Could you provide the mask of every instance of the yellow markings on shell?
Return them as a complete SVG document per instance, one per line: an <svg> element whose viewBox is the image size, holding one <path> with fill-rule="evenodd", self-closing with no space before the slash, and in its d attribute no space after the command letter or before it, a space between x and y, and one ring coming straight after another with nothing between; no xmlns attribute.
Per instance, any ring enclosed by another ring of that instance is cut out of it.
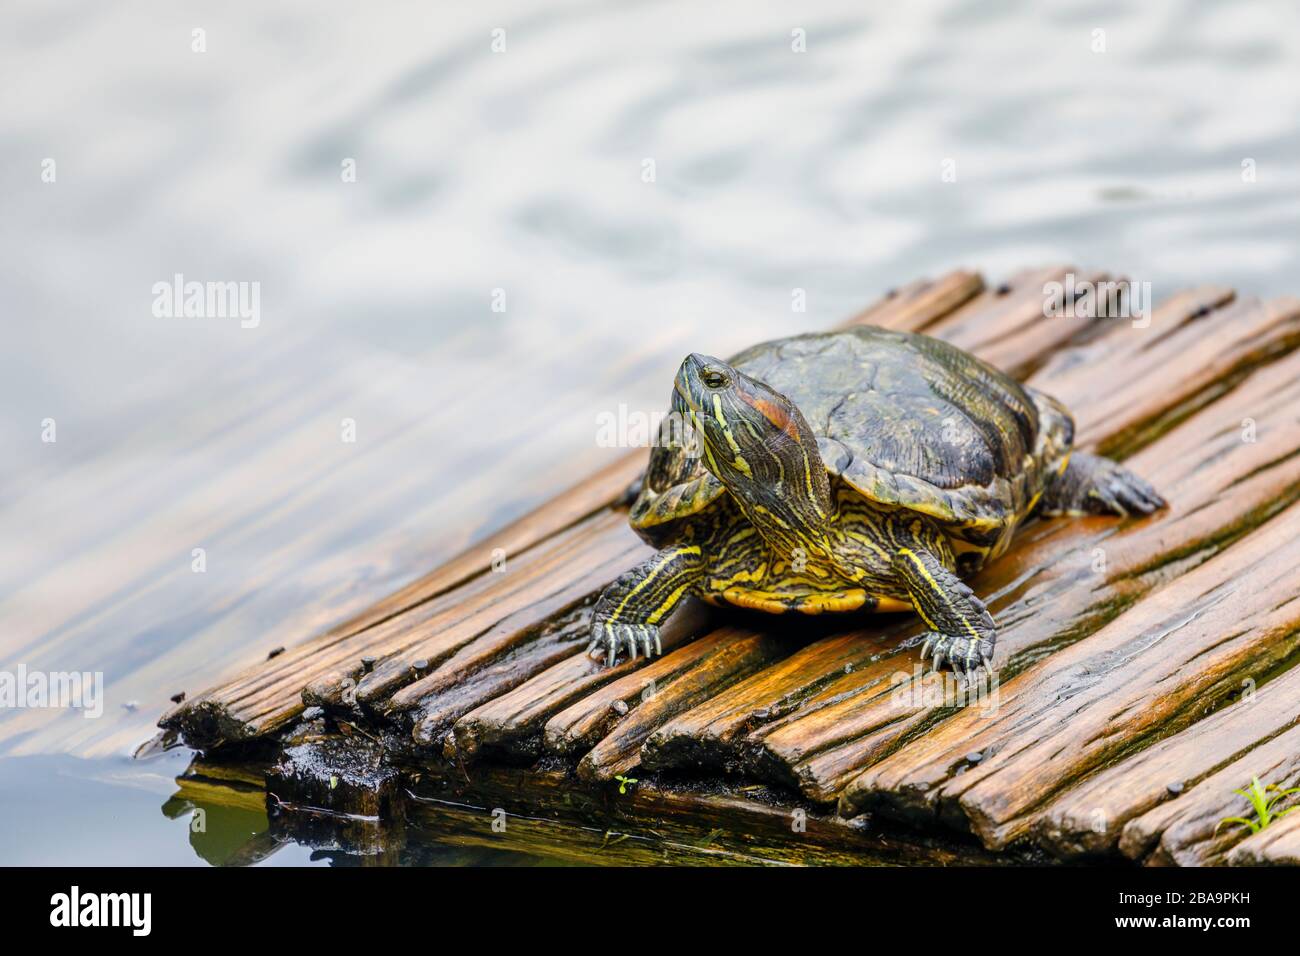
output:
<svg viewBox="0 0 1300 956"><path fill-rule="evenodd" d="M722 592L722 596L728 603L744 608L782 614L793 609L805 614L815 615L827 612L837 613L858 610L866 604L868 597L866 590L856 589L833 592L814 592L803 595L789 594L777 591L736 588L729 588Z"/></svg>
<svg viewBox="0 0 1300 956"><path fill-rule="evenodd" d="M891 597L883 596L877 596L876 611L888 612L911 611L915 609L914 603Z"/></svg>
<svg viewBox="0 0 1300 956"><path fill-rule="evenodd" d="M789 610L789 605L786 600L779 597L773 592L766 592L735 588L729 588L720 593L728 603L744 608L772 613L784 613Z"/></svg>
<svg viewBox="0 0 1300 956"><path fill-rule="evenodd" d="M796 607L800 612L808 614L819 614L825 612L843 612L857 610L866 603L867 597L865 590L854 589L846 591L811 594L801 599Z"/></svg>

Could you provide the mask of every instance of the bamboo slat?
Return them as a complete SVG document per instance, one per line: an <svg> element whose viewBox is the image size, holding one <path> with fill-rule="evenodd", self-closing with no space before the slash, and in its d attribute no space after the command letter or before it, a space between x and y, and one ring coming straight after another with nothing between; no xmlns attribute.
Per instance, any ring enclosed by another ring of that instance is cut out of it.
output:
<svg viewBox="0 0 1300 956"><path fill-rule="evenodd" d="M536 744L545 723L552 715L593 691L625 675L633 674L647 663L646 658L624 659L611 668L583 653L577 653L550 667L506 693L488 701L457 720L444 742L444 753L450 759L462 760L474 757L484 746L525 753ZM705 618L700 605L692 603L666 623L661 630L661 641L666 659L672 651L696 633Z"/></svg>
<svg viewBox="0 0 1300 956"><path fill-rule="evenodd" d="M745 632L723 627L677 652L581 701L552 718L545 727L545 742L549 751L564 754L587 752L577 767L581 778L606 781L639 765L641 746L649 735L673 715L694 706L789 653L786 639L771 633Z"/></svg>
<svg viewBox="0 0 1300 956"><path fill-rule="evenodd" d="M1227 863L1232 866L1259 866L1263 865L1300 866L1300 813L1289 815L1255 835L1248 837L1234 847L1227 856Z"/></svg>
<svg viewBox="0 0 1300 956"><path fill-rule="evenodd" d="M1150 327L1105 336L1078 352L1067 351L1039 371L1029 383L1044 387L1071 408L1089 399L1093 405L1091 417L1081 423L1074 440L1081 447L1093 447L1107 455L1125 457L1156 434L1223 394L1253 368L1300 345L1300 300L1288 296L1267 303L1251 297L1233 300L1220 310L1210 311L1205 300L1189 319L1168 330L1158 317L1178 318L1178 312L1157 311ZM1142 390L1140 400L1134 394L1134 383L1158 381L1160 388Z"/></svg>

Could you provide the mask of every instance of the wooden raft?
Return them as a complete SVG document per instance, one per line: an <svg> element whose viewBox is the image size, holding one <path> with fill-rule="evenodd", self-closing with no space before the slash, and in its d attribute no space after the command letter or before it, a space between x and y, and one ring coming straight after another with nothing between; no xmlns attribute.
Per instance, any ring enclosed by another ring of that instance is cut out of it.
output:
<svg viewBox="0 0 1300 956"><path fill-rule="evenodd" d="M1235 791L1251 782L1300 786L1300 667L1300 568L1300 300L1258 301L1214 285L1178 292L1155 308L1145 329L1125 319L1092 319L1080 301L1073 317L1043 318L1044 286L1074 270L1053 267L1026 271L993 289L967 271L910 284L851 320L942 337L1062 400L1077 417L1077 445L1126 460L1169 499L1170 509L1146 519L1093 518L1031 522L1011 551L972 582L999 621L997 706L951 706L951 677L926 673L918 659L919 622L911 615L799 619L718 614L692 604L665 629L665 656L604 668L585 655L591 605L607 582L651 553L629 528L621 496L644 465L645 450L623 455L597 474L359 615L175 707L160 726L210 755L300 733L304 714L381 741L387 759L410 766L455 766L468 778L501 765L534 766L537 781L557 772L597 790L628 774L644 780L759 782L837 822L974 836L986 851L1034 849L1064 860L1110 856L1163 864L1300 863L1300 812L1257 833L1215 825L1248 809ZM1077 281L1111 279L1103 273L1076 273Z"/></svg>

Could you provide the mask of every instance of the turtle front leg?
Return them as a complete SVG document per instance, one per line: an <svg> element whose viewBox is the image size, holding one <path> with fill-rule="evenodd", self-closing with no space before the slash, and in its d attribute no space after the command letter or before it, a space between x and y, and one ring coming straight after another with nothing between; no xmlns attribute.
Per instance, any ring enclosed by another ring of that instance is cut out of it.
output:
<svg viewBox="0 0 1300 956"><path fill-rule="evenodd" d="M589 652L594 659L606 655L608 665L613 666L624 648L633 660L640 652L649 657L662 653L659 624L687 597L702 579L704 567L701 547L697 545L676 545L662 550L646 561L621 575L604 590L593 612Z"/></svg>
<svg viewBox="0 0 1300 956"><path fill-rule="evenodd" d="M946 542L914 540L901 542L892 560L893 569L906 586L914 608L929 628L922 651L922 661L932 652L936 671L946 659L956 672L968 676L981 666L991 673L991 662L996 639L996 626L986 606L954 572L952 554Z"/></svg>
<svg viewBox="0 0 1300 956"><path fill-rule="evenodd" d="M1085 452L1076 451L1072 454L1065 472L1054 479L1043 495L1040 510L1044 516L1067 514L1110 514L1125 516L1132 512L1149 514L1166 506L1166 502L1145 479L1112 460Z"/></svg>

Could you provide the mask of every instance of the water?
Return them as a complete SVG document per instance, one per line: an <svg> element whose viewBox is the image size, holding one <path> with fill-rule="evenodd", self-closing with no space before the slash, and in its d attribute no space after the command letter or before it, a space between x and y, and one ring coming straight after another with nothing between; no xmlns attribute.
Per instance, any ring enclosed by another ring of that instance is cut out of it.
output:
<svg viewBox="0 0 1300 956"><path fill-rule="evenodd" d="M183 865L218 863L241 845L269 828L265 811L232 811L210 806L202 832L193 832L189 815L167 816L163 809L177 789L171 777L184 769L186 755L178 754L166 761L143 764L128 759L89 761L58 755L0 760L0 841L5 865L45 865L57 863L97 866L132 864ZM291 844L267 858L266 863L299 864L311 861L310 850Z"/></svg>
<svg viewBox="0 0 1300 956"><path fill-rule="evenodd" d="M1057 262L1120 270L1163 295L1208 280L1267 296L1296 292L1300 15L1291 3L993 4L987 2L770 4L582 3L460 5L327 3L189 9L162 2L109 5L81 1L10 3L0 15L0 306L7 346L0 354L0 666L103 672L107 705L102 719L26 711L0 716L5 815L36 814L5 841L4 860L109 860L130 833L137 863L200 858L160 808L168 783L137 786L120 762L181 688L191 691L363 606L608 458L593 440L598 411L662 408L676 361L693 349L721 355L759 338L830 325L902 281L967 266L995 279L1021 266ZM259 284L259 321L155 316L155 283L186 279ZM57 835L75 811L64 792L122 812L81 840ZM355 420L359 441L339 443L343 418ZM45 419L57 422L57 443L41 442ZM191 570L195 547L208 557L203 576ZM792 52L792 30L804 30L806 53Z"/></svg>

